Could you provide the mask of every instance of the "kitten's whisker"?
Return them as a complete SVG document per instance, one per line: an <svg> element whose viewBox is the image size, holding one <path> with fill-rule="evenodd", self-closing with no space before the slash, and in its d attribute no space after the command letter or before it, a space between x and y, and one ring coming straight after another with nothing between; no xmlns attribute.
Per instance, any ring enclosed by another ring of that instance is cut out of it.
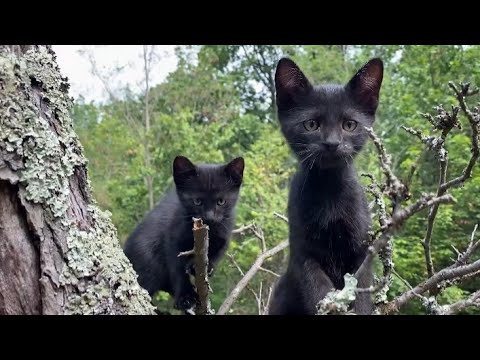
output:
<svg viewBox="0 0 480 360"><path fill-rule="evenodd" d="M315 154L312 152L310 153L309 154L309 155L302 160L301 163L302 164L312 156Z"/></svg>

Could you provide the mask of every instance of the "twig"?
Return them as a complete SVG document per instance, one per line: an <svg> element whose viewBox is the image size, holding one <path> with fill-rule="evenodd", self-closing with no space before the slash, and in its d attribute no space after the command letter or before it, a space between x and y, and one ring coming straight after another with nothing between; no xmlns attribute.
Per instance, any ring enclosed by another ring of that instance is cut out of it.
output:
<svg viewBox="0 0 480 360"><path fill-rule="evenodd" d="M476 224L472 232L469 244L467 248L464 253L459 253L457 259L455 263L456 266L465 264L470 256L479 248L480 244L480 238L478 241L474 242L475 234L478 227L478 224Z"/></svg>
<svg viewBox="0 0 480 360"><path fill-rule="evenodd" d="M262 249L262 252L265 252L266 250L265 238L264 237L263 231L254 224L249 224L233 230L232 233L235 234L243 234L247 231L250 230L260 241Z"/></svg>
<svg viewBox="0 0 480 360"><path fill-rule="evenodd" d="M252 266L244 276L238 283L234 288L229 295L225 300L218 311L217 315L225 315L238 297L241 292L246 286L253 277L258 271L265 260L270 257L274 255L288 247L288 240L285 240L273 248L265 252L260 255Z"/></svg>
<svg viewBox="0 0 480 360"><path fill-rule="evenodd" d="M193 249L183 252L178 253L177 257L186 256L194 255L195 253L196 252Z"/></svg>
<svg viewBox="0 0 480 360"><path fill-rule="evenodd" d="M272 213L279 218L283 220L288 223L289 221L287 217L286 216L276 212Z"/></svg>
<svg viewBox="0 0 480 360"><path fill-rule="evenodd" d="M268 314L268 308L270 303L271 297L273 290L273 286L270 286L269 289L268 296L263 310L263 314Z"/></svg>
<svg viewBox="0 0 480 360"><path fill-rule="evenodd" d="M280 277L280 275L268 269L261 267L259 267L259 270L261 270L270 274L276 277Z"/></svg>
<svg viewBox="0 0 480 360"><path fill-rule="evenodd" d="M232 230L232 234L242 234L248 230L249 230L254 227L254 224L247 224L249 225L244 225L236 229Z"/></svg>
<svg viewBox="0 0 480 360"><path fill-rule="evenodd" d="M263 283L261 280L259 287L259 295L257 300L258 314L258 315L262 315L262 291Z"/></svg>
<svg viewBox="0 0 480 360"><path fill-rule="evenodd" d="M194 250L195 281L195 285L199 298L199 303L196 307L195 312L196 315L207 315L212 313L209 300L209 285L207 273L208 273L208 256L209 238L208 233L209 227L199 218L192 218L193 222Z"/></svg>
<svg viewBox="0 0 480 360"><path fill-rule="evenodd" d="M410 196L409 192L407 188L397 177L393 172L391 168L391 161L389 156L387 155L383 144L378 137L370 127L365 127L365 129L369 135L375 146L377 150L381 168L386 178L386 183L389 197L392 198L394 206L394 214L396 208L399 203Z"/></svg>
<svg viewBox="0 0 480 360"><path fill-rule="evenodd" d="M397 211L391 218L385 226L380 229L382 234L368 249L367 255L362 264L354 275L358 280L365 270L366 271L368 265L372 262L374 257L382 248L386 246L393 231L401 226L405 221L416 213L437 203L446 203L454 201L454 199L449 193L440 197L433 197L433 195L424 195L415 203L407 207Z"/></svg>
<svg viewBox="0 0 480 360"><path fill-rule="evenodd" d="M382 310L382 313L389 314L397 311L414 297L420 295L437 287L442 282L465 276L480 271L480 260L478 260L473 263L456 267L452 266L444 269L438 272L431 277L414 288L399 296L385 305Z"/></svg>
<svg viewBox="0 0 480 360"><path fill-rule="evenodd" d="M237 269L242 277L246 275L245 274L244 272L236 261L233 255L228 253L226 255ZM257 294L250 285L251 284L247 284L246 287L254 296L258 303L258 296Z"/></svg>
<svg viewBox="0 0 480 360"><path fill-rule="evenodd" d="M469 121L472 131L472 150L471 148L472 155L466 167L463 171L462 175L447 182L441 187L447 189L456 186L461 185L464 181L470 177L474 166L480 154L479 137L479 118L478 108L475 113L470 110L465 102L465 97L473 95L478 93L478 89L470 90L469 88L470 84L461 84L461 90L458 90L456 86L451 82L449 82L449 86L455 93L461 108Z"/></svg>
<svg viewBox="0 0 480 360"><path fill-rule="evenodd" d="M480 307L480 289L469 296L468 298L449 305L445 305L441 306L442 314L445 315L452 315L457 313L469 307L473 306Z"/></svg>
<svg viewBox="0 0 480 360"><path fill-rule="evenodd" d="M402 277L393 269L392 272L395 276L405 284L409 289L413 289L413 288L407 280Z"/></svg>

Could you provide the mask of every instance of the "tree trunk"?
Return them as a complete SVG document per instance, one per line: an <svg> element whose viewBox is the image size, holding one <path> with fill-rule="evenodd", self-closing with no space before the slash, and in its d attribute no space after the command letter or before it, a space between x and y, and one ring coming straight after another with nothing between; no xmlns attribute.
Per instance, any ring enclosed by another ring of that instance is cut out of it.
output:
<svg viewBox="0 0 480 360"><path fill-rule="evenodd" d="M70 114L72 100L68 96L68 83L66 78L62 78L51 47L38 45L20 46L0 45L0 314L154 314L149 295L138 285L135 272L122 251L108 213L100 211L92 198L83 150L73 129Z"/></svg>

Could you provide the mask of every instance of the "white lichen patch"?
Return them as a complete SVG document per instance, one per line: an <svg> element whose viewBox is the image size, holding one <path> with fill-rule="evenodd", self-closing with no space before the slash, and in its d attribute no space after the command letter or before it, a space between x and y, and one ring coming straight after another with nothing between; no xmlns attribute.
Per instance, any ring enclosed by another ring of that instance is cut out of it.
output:
<svg viewBox="0 0 480 360"><path fill-rule="evenodd" d="M331 291L326 295L324 299L320 301L318 305L317 304L318 315L335 314L350 314L349 307L355 300L356 296L355 290L357 287L358 280L352 275L347 273L344 277L345 287L341 290L335 290Z"/></svg>

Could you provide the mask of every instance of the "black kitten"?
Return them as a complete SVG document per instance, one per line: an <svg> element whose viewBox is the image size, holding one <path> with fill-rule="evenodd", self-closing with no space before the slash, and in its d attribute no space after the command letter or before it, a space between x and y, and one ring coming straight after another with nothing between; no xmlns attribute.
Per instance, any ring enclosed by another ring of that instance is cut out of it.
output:
<svg viewBox="0 0 480 360"><path fill-rule="evenodd" d="M243 178L244 164L243 158L237 158L225 165L195 165L185 157L177 156L173 163L173 175L176 189L169 192L164 198L146 217L137 227L127 240L124 251L138 275L139 284L152 295L160 289L174 296L176 308L185 311L193 307L198 301L198 297L189 277L193 272L193 258L189 256L177 257L178 253L193 249L192 217L200 217L209 227L209 275L227 250L234 223L235 209Z"/></svg>
<svg viewBox="0 0 480 360"><path fill-rule="evenodd" d="M283 133L301 165L293 178L288 202L290 256L287 270L276 285L270 306L269 314L316 314L316 304L331 290L344 288L344 274L355 272L364 260L367 249L365 242L370 225L370 216L362 187L359 183L352 163L354 158L361 150L369 137L363 126L370 127L374 122L383 75L383 62L379 59L373 59L363 66L345 86L335 85L313 86L294 62L284 57L278 64L275 76L277 96L278 115ZM365 293L357 296L354 306L356 314L370 314L374 308L370 295ZM373 284L373 271L370 263L369 270L359 281L358 287L367 287Z"/></svg>

